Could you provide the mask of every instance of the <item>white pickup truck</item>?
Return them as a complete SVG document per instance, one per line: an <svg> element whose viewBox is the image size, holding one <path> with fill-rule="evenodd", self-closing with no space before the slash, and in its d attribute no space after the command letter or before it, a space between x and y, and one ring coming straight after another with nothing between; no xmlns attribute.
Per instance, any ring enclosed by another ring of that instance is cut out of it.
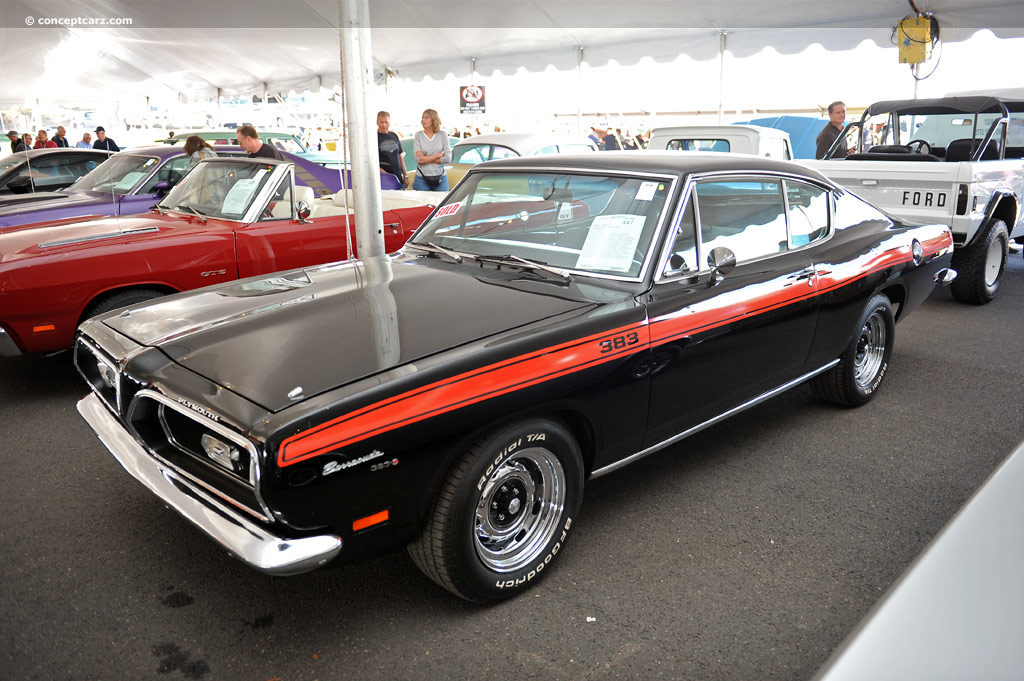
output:
<svg viewBox="0 0 1024 681"><path fill-rule="evenodd" d="M788 133L782 130L754 125L715 125L711 126L682 126L653 128L647 147L648 150L669 150L722 152L750 154L783 160L793 160L791 140Z"/></svg>
<svg viewBox="0 0 1024 681"><path fill-rule="evenodd" d="M951 288L956 299L966 303L985 304L994 298L1007 263L1010 241L1024 242L1024 101L981 96L875 102L865 110L861 120L850 124L822 160L804 162L894 216L915 221L950 225L955 246L952 267L959 273Z"/></svg>

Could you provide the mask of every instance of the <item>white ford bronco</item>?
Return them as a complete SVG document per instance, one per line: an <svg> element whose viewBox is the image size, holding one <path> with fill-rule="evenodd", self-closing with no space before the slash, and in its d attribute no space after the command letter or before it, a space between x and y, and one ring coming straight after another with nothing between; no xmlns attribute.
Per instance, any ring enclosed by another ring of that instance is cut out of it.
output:
<svg viewBox="0 0 1024 681"><path fill-rule="evenodd" d="M682 126L653 128L647 147L648 150L670 150L722 152L750 154L782 160L791 160L793 156L789 134L782 130L754 125L711 125L707 126Z"/></svg>
<svg viewBox="0 0 1024 681"><path fill-rule="evenodd" d="M950 225L954 238L955 248L952 266L958 274L951 287L955 298L965 303L985 304L994 298L1004 271L1011 241L1024 242L1024 101L981 96L885 101L868 106L860 120L849 124L822 160L805 162L894 216L915 221Z"/></svg>

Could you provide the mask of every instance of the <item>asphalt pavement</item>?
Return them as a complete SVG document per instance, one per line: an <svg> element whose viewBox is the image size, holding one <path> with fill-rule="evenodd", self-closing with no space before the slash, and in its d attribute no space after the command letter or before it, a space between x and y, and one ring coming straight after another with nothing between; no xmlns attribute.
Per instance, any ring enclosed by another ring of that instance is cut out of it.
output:
<svg viewBox="0 0 1024 681"><path fill-rule="evenodd" d="M253 680L618 679L809 679L914 558L1024 436L1024 258L1015 253L996 301L981 307L960 305L941 289L897 327L895 350L884 387L870 404L854 410L823 404L804 385L620 471L588 483L578 524L556 567L532 592L488 608L462 602L421 575L404 551L359 564L284 578L267 577L235 561L168 509L119 467L74 409L85 388L66 357L0 359L0 679L62 681L153 679Z"/></svg>

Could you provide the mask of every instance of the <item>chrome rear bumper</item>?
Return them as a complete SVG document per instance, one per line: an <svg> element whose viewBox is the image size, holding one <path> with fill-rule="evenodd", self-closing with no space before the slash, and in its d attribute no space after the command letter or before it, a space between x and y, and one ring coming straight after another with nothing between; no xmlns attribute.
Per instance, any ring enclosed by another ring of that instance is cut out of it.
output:
<svg viewBox="0 0 1024 681"><path fill-rule="evenodd" d="M264 527L233 511L150 455L118 421L94 392L78 402L77 409L102 442L126 470L159 497L171 508L195 525L233 555L254 568L269 574L278 576L298 574L320 567L338 555L342 547L342 539L334 534L291 539L281 538L269 532Z"/></svg>

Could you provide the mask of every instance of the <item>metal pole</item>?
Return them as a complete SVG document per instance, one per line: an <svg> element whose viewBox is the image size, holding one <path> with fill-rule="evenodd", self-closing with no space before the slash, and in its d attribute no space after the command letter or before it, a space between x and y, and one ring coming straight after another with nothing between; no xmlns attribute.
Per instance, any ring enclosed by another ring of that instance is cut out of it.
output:
<svg viewBox="0 0 1024 681"><path fill-rule="evenodd" d="M577 112L576 119L577 124L576 135L582 136L582 104L583 86L582 67L584 55L584 48L580 45L577 49Z"/></svg>
<svg viewBox="0 0 1024 681"><path fill-rule="evenodd" d="M356 221L356 247L360 258L385 254L383 228L379 157L376 151L375 127L369 124L374 121L369 110L368 95L372 81L372 64L368 0L339 0L343 86L346 104L346 123L351 154L350 165Z"/></svg>
<svg viewBox="0 0 1024 681"><path fill-rule="evenodd" d="M722 31L720 35L720 90L718 114L718 125L723 125L724 94L724 69L726 42L726 32Z"/></svg>

